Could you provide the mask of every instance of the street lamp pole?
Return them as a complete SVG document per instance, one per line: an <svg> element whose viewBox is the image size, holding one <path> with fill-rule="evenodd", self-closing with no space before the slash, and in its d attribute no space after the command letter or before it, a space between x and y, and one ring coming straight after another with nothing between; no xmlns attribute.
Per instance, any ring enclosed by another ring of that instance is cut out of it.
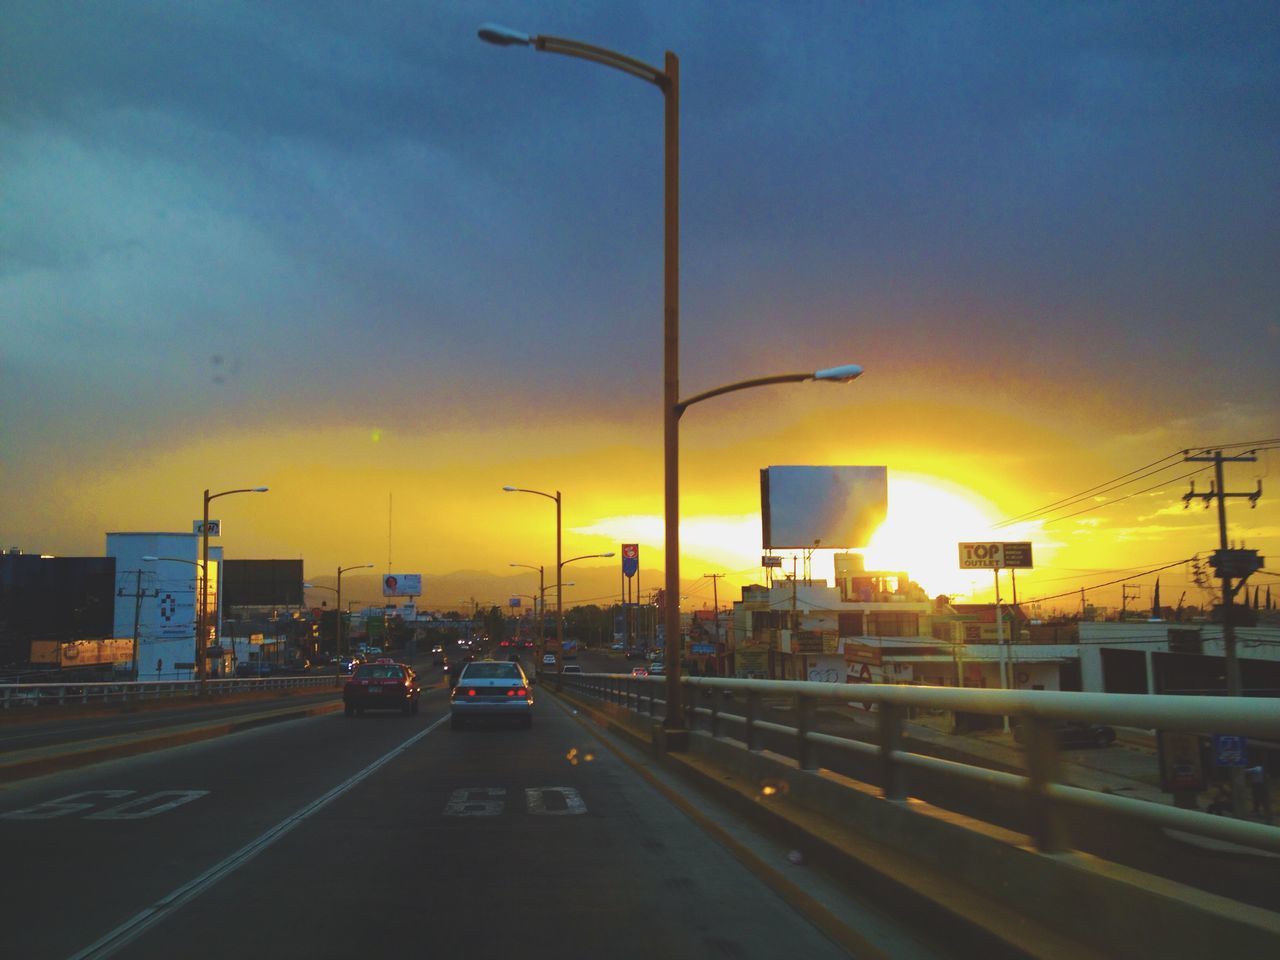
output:
<svg viewBox="0 0 1280 960"><path fill-rule="evenodd" d="M559 489L552 494L543 491L506 485L502 488L504 492L523 492L541 496L554 501L556 514L557 608L557 644L562 650L563 644L563 600L560 570L563 565L561 561L562 541L562 497Z"/></svg>
<svg viewBox="0 0 1280 960"><path fill-rule="evenodd" d="M373 563L337 568L337 579L335 612L336 616L335 635L335 682L340 683L341 671L342 627L342 596L341 592L342 576L347 571L358 569L373 568Z"/></svg>
<svg viewBox="0 0 1280 960"><path fill-rule="evenodd" d="M687 742L680 678L681 644L679 602L679 511L678 432L680 416L688 405L726 391L793 379L788 377L748 381L697 396L682 403L679 399L679 59L672 51L666 51L662 70L614 51L570 39L526 33L495 24L484 24L477 33L482 41L501 46L530 46L539 51L571 56L614 68L657 86L664 96L664 307L663 338L664 376L663 405L664 465L665 596L663 614L665 636L666 710L663 724L668 748L681 749ZM861 368L851 367L855 372L841 378L807 374L795 379L852 379L861 373Z"/></svg>
<svg viewBox="0 0 1280 960"><path fill-rule="evenodd" d="M538 606L539 599L545 607L545 599L544 566L540 565L536 566L528 564L514 563L508 563L512 567L518 567L538 570L540 578L538 600L535 600L535 614L538 618L538 646L540 651L543 641L543 613L539 612ZM559 531L559 515L557 521L557 528Z"/></svg>
<svg viewBox="0 0 1280 960"><path fill-rule="evenodd" d="M267 486L227 490L212 495L207 487L203 493L202 548L200 570L200 600L197 617L196 668L202 694L204 692L207 676L206 650L209 630L207 605L208 599L209 507L211 500L234 494L245 493L263 493L269 491Z"/></svg>

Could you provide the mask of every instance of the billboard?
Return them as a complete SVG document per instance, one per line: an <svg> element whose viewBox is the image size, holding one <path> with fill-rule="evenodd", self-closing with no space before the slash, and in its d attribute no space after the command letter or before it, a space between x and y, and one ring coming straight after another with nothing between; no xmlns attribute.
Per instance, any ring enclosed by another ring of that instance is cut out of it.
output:
<svg viewBox="0 0 1280 960"><path fill-rule="evenodd" d="M1032 544L1028 542L963 542L958 544L959 552L959 564L962 569L1032 569Z"/></svg>
<svg viewBox="0 0 1280 960"><path fill-rule="evenodd" d="M299 559L280 560L224 560L222 574L223 608L241 606L301 606L303 602L303 561Z"/></svg>
<svg viewBox="0 0 1280 960"><path fill-rule="evenodd" d="M421 582L421 574L387 574L382 579L382 591L384 597L414 597L422 595Z"/></svg>
<svg viewBox="0 0 1280 960"><path fill-rule="evenodd" d="M761 470L762 545L765 550L780 549L844 548L865 547L887 514L887 468L883 466L771 466Z"/></svg>

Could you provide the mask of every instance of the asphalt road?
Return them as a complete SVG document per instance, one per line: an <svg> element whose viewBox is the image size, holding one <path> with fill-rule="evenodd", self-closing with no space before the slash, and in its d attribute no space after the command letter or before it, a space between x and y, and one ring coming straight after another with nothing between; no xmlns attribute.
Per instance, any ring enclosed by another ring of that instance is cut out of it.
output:
<svg viewBox="0 0 1280 960"><path fill-rule="evenodd" d="M419 716L373 715L351 720L335 713L0 787L0 840L9 866L0 916L5 955L32 959L112 955L142 958L305 957L418 955L492 957L516 954L626 957L836 957L844 954L545 694L538 699L533 730L496 726L450 732L445 689L425 693ZM117 950L83 953L105 937Z"/></svg>

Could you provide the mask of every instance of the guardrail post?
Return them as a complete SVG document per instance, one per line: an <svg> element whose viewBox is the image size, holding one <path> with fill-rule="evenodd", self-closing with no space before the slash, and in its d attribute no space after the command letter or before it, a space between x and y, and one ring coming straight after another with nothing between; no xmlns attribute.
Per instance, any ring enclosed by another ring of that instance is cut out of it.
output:
<svg viewBox="0 0 1280 960"><path fill-rule="evenodd" d="M651 718L656 715L656 695L655 690L656 684L646 679L644 685L648 692L649 696L649 714Z"/></svg>
<svg viewBox="0 0 1280 960"><path fill-rule="evenodd" d="M1025 717L1020 721L1025 732L1024 741L1027 757L1029 817L1032 837L1038 849L1046 853L1059 853L1069 849L1065 824L1048 792L1049 785L1061 780L1058 742L1056 725L1053 721L1034 717Z"/></svg>
<svg viewBox="0 0 1280 960"><path fill-rule="evenodd" d="M879 707L880 762L882 791L885 799L898 801L907 799L907 791L903 766L895 761L894 753L902 750L902 729L903 711L899 705L881 702Z"/></svg>
<svg viewBox="0 0 1280 960"><path fill-rule="evenodd" d="M720 716L722 705L723 690L719 688L715 688L711 690L711 699L710 732L713 737L719 737L721 733L721 727Z"/></svg>
<svg viewBox="0 0 1280 960"><path fill-rule="evenodd" d="M812 729L814 720L815 700L797 693L796 698L798 754L797 758L800 769L805 770L817 769L818 765L814 757L814 749L807 736Z"/></svg>
<svg viewBox="0 0 1280 960"><path fill-rule="evenodd" d="M756 727L756 721L759 719L762 699L758 692L749 689L746 699L744 740L749 751L758 752L762 749L760 734Z"/></svg>

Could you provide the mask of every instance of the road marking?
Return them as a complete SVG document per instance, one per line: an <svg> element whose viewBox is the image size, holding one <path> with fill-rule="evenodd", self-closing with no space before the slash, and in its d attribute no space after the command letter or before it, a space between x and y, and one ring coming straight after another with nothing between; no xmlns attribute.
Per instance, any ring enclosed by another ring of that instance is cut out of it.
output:
<svg viewBox="0 0 1280 960"><path fill-rule="evenodd" d="M525 788L526 804L529 813L535 815L581 815L587 813L587 808L576 789L569 787L542 787L538 788ZM561 800L549 808L545 800L548 794L558 796Z"/></svg>
<svg viewBox="0 0 1280 960"><path fill-rule="evenodd" d="M505 808L505 788L466 787L454 790L444 810L444 816L469 817L494 816L501 815Z"/></svg>
<svg viewBox="0 0 1280 960"><path fill-rule="evenodd" d="M72 956L69 960L96 960L110 956L177 909L243 865L291 831L308 818L357 785L391 760L440 727L450 718L446 714L425 729L412 736L339 785L297 811L195 878L154 903Z"/></svg>
<svg viewBox="0 0 1280 960"><path fill-rule="evenodd" d="M43 802L34 806L13 811L0 815L0 819L11 820L46 820L91 810L102 800L116 800L133 795L137 791L130 789L107 789L86 791ZM90 797L98 797L98 801L85 801Z"/></svg>
<svg viewBox="0 0 1280 960"><path fill-rule="evenodd" d="M164 813L209 794L209 790L168 790L154 793L122 803L108 809L87 815L84 819L91 820L140 820Z"/></svg>

